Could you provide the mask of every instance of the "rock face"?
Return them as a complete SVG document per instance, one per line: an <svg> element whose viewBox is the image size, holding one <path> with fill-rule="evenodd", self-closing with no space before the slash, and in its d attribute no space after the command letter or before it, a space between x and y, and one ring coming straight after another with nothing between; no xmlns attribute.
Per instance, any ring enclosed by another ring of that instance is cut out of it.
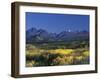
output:
<svg viewBox="0 0 100 80"><path fill-rule="evenodd" d="M87 31L75 31L73 32L69 31L71 32L67 31L63 31L58 34L56 33L49 33L48 31L41 29L32 28L26 31L26 42L30 43L31 42L44 42L57 41L62 41L75 40L89 40L89 32Z"/></svg>

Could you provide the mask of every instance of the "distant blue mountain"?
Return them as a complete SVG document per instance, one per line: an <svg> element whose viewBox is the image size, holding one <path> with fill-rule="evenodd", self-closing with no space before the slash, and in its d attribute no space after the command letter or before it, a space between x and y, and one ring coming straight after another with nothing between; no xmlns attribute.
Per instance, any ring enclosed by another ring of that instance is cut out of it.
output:
<svg viewBox="0 0 100 80"><path fill-rule="evenodd" d="M75 31L73 32L69 31L71 32L65 31L63 31L57 34L58 33L50 33L45 30L41 29L32 28L26 31L26 42L41 42L54 41L61 41L74 40L84 40L89 39L89 32L84 30L85 31Z"/></svg>

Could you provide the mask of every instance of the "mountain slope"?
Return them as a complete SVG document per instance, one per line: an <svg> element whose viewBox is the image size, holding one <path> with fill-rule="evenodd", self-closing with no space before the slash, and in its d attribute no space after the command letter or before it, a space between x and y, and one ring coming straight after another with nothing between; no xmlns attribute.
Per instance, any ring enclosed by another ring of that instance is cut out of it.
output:
<svg viewBox="0 0 100 80"><path fill-rule="evenodd" d="M76 32L78 31L74 32L76 31L73 32L63 31L57 34L58 33L50 33L45 30L41 29L37 30L36 28L32 28L26 31L26 40L28 43L31 42L43 42L56 41L62 41L75 40L88 40L89 38L89 32L85 31Z"/></svg>

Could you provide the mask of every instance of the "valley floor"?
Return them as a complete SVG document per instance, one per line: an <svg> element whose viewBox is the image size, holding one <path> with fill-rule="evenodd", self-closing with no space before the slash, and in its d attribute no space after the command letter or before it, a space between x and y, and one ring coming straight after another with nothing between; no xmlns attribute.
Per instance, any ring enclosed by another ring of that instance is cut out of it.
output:
<svg viewBox="0 0 100 80"><path fill-rule="evenodd" d="M42 45L38 44L40 45L36 44L26 44L26 67L33 67L46 66L50 66L65 65L76 65L89 64L89 50L87 46L86 48L86 43L84 47L76 48L76 49L68 47L68 48L64 45L61 46L61 45L54 48L52 45L47 46L45 46L49 44L40 44ZM50 47L52 46L53 48Z"/></svg>

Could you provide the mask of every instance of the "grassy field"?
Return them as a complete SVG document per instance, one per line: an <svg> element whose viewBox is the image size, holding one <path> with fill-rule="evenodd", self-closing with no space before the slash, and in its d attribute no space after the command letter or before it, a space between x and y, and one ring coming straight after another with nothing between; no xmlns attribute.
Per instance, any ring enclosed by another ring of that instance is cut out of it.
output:
<svg viewBox="0 0 100 80"><path fill-rule="evenodd" d="M26 44L26 67L30 67L41 66L50 66L65 65L72 65L85 64L89 64L89 46L87 41L76 41L72 42L53 42L49 43L51 42L40 43Z"/></svg>

